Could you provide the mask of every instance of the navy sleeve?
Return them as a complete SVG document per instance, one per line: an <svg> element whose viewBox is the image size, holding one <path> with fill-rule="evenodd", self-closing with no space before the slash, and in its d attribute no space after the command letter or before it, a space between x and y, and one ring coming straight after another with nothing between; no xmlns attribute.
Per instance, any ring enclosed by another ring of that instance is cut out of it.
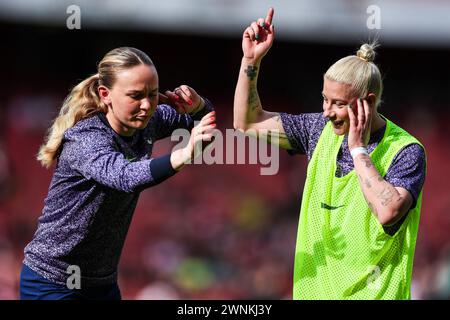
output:
<svg viewBox="0 0 450 320"><path fill-rule="evenodd" d="M287 151L291 154L306 154L311 155L316 145L322 131L326 123L326 120L321 113L305 113L296 115L284 113L280 113L281 121L287 137L293 149Z"/></svg>
<svg viewBox="0 0 450 320"><path fill-rule="evenodd" d="M193 120L195 121L199 121L207 114L212 111L214 111L214 108L212 104L207 98L203 97L202 97L205 103L204 107L192 116Z"/></svg>
<svg viewBox="0 0 450 320"><path fill-rule="evenodd" d="M194 122L201 120L202 117L208 113L214 110L213 106L208 99L204 98L205 104L204 108L192 116L188 114L180 114L173 108L169 105L158 105L158 106L154 115L155 119L156 127L156 140L163 139L170 136L174 130L179 129L185 129L189 131L194 127Z"/></svg>
<svg viewBox="0 0 450 320"><path fill-rule="evenodd" d="M166 179L175 173L170 164L170 155L156 158L138 161L133 161L127 160L121 152L117 151L114 143L102 129L94 128L84 128L80 130L72 130L66 137L63 149L63 156L71 168L77 171L87 179L91 179L103 185L111 188L129 193L139 191L157 184Z"/></svg>
<svg viewBox="0 0 450 320"><path fill-rule="evenodd" d="M426 168L426 157L424 149L418 144L410 144L401 150L395 157L384 179L396 187L402 187L409 191L413 198L413 203L411 208L415 207L419 195L422 189L425 180Z"/></svg>
<svg viewBox="0 0 450 320"><path fill-rule="evenodd" d="M170 161L170 154L156 158L153 159L150 163L150 171L156 184L160 183L165 180L174 175L177 171L173 169L172 165Z"/></svg>

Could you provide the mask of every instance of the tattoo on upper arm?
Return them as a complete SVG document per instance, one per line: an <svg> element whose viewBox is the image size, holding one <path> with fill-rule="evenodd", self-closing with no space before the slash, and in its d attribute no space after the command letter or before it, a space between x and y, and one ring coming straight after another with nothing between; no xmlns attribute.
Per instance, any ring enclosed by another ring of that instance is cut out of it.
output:
<svg viewBox="0 0 450 320"><path fill-rule="evenodd" d="M281 145L279 146L285 145L288 140L287 136L285 133L281 132L278 130L268 130L266 134L263 136L261 137L264 137L269 144L274 143L277 145ZM271 141L274 140L276 140L275 141Z"/></svg>
<svg viewBox="0 0 450 320"><path fill-rule="evenodd" d="M267 141L272 144L272 141L275 137L278 141L278 143L275 143L281 146L286 146L287 143L289 143L288 137L287 137L286 133L277 129L275 130L269 130L267 136ZM281 117L279 113L278 113L272 117L273 120L279 123L281 123Z"/></svg>
<svg viewBox="0 0 450 320"><path fill-rule="evenodd" d="M250 80L254 80L255 76L256 78L258 67L253 66L249 65L248 65L247 69L245 71L247 75L250 79Z"/></svg>
<svg viewBox="0 0 450 320"><path fill-rule="evenodd" d="M365 180L365 184L367 188L371 188L372 186L370 182L370 179L366 178Z"/></svg>
<svg viewBox="0 0 450 320"><path fill-rule="evenodd" d="M266 140L270 145L272 142L272 133L270 132L268 132L266 139Z"/></svg>

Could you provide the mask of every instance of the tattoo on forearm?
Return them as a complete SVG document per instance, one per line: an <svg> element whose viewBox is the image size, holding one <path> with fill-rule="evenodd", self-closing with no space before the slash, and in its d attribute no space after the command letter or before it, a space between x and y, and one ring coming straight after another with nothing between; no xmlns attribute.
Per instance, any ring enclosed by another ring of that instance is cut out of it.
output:
<svg viewBox="0 0 450 320"><path fill-rule="evenodd" d="M256 87L251 87L249 93L247 102L252 111L256 109L258 107L259 103L259 99Z"/></svg>
<svg viewBox="0 0 450 320"><path fill-rule="evenodd" d="M370 158L371 157L361 157L361 161L365 164L366 168L369 168L373 166L372 162Z"/></svg>
<svg viewBox="0 0 450 320"><path fill-rule="evenodd" d="M364 180L360 174L358 174L358 178L361 184L365 183L364 184L368 189L372 188L373 184L369 181L376 177L378 177L377 181L383 181L383 179L378 174L374 175L373 176L369 178L364 178Z"/></svg>
<svg viewBox="0 0 450 320"><path fill-rule="evenodd" d="M249 80L254 80L254 79L257 75L257 73L258 67L253 66L249 65L246 70L244 70L249 78L251 79Z"/></svg>
<svg viewBox="0 0 450 320"><path fill-rule="evenodd" d="M376 196L381 200L381 204L384 206L385 206L389 205L392 201L394 194L391 188L388 186L389 187L384 187L384 189Z"/></svg>

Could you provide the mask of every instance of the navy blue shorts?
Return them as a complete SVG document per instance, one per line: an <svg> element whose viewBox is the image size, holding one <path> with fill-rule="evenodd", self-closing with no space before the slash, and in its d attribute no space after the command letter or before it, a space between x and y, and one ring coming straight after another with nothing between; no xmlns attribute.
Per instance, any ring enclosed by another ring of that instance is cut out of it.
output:
<svg viewBox="0 0 450 320"><path fill-rule="evenodd" d="M95 287L76 289L70 289L63 285L54 283L41 276L23 263L20 279L20 299L23 300L121 300L121 294L117 283L111 285Z"/></svg>

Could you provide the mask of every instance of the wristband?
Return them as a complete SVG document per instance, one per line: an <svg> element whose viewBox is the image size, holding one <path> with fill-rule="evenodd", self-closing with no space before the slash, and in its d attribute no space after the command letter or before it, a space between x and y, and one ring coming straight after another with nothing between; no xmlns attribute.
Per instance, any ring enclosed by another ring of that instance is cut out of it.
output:
<svg viewBox="0 0 450 320"><path fill-rule="evenodd" d="M364 154L368 156L369 156L369 155L368 151L366 147L359 147L355 148L350 151L351 153L352 158L355 159L356 156L360 154Z"/></svg>
<svg viewBox="0 0 450 320"><path fill-rule="evenodd" d="M201 96L200 97L200 101L199 103L193 112L189 113L190 116L195 116L195 114L196 114L204 108L200 108L202 104L202 100L203 100ZM204 107L206 103L207 102L204 102Z"/></svg>

